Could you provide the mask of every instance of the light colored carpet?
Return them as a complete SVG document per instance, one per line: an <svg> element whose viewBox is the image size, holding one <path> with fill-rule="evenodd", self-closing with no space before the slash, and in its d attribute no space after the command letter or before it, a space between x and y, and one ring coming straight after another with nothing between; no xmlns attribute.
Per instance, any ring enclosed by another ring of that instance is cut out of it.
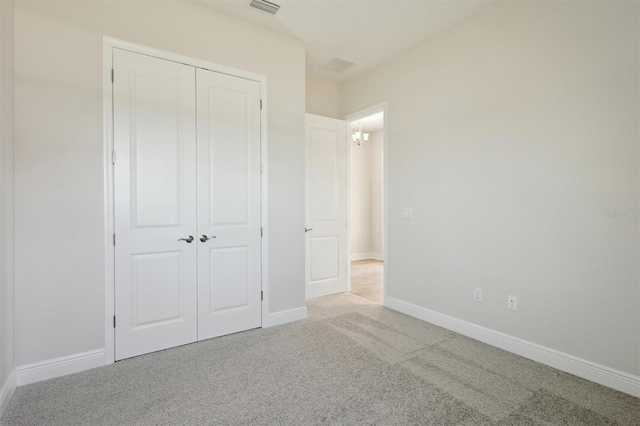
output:
<svg viewBox="0 0 640 426"><path fill-rule="evenodd" d="M555 370L390 310L353 295L343 294L311 300L309 304L309 320L283 326L249 331L118 362L109 366L18 388L1 421L3 425L166 425L172 424L265 425L430 425L639 425L640 407L638 399Z"/></svg>

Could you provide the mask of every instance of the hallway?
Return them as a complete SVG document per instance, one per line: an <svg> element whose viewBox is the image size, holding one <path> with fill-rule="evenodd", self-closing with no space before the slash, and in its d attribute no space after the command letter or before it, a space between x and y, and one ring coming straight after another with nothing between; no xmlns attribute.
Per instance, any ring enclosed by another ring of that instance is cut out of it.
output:
<svg viewBox="0 0 640 426"><path fill-rule="evenodd" d="M383 292L384 262L377 260L367 259L365 260L355 261L351 262L351 293L369 300L378 304L383 304Z"/></svg>

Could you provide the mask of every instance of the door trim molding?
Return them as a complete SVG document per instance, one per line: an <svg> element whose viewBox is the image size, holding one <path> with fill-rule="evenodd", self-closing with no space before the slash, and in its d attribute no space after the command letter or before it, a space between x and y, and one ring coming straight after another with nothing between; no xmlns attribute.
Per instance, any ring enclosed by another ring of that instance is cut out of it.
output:
<svg viewBox="0 0 640 426"><path fill-rule="evenodd" d="M388 162L389 128L388 102L384 101L345 116L344 119L347 123L348 135L348 140L351 141L351 127L349 123L383 111L383 220L383 241L381 257L379 260L383 260L385 264L383 271L383 306L388 306L388 289L389 285L388 272L388 258L389 254L388 249ZM351 256L351 241L350 237L351 223L351 145L349 145L348 155L347 172L348 198L347 196L347 252L350 259ZM351 262L349 260L347 270L347 291L351 291Z"/></svg>
<svg viewBox="0 0 640 426"><path fill-rule="evenodd" d="M261 185L261 223L263 234L261 242L262 284L263 297L262 306L262 326L266 323L269 316L268 249L269 234L268 215L268 125L267 79L265 76L182 55L144 46L105 36L103 40L103 167L104 225L103 246L105 250L105 268L104 273L105 299L104 324L105 336L104 365L115 363L115 330L113 326L113 318L115 311L115 251L113 243L113 236L115 231L114 216L114 179L111 154L113 149L113 106L111 72L113 65L113 49L119 49L154 57L237 77L259 82L261 89L262 108L260 112L261 128L261 162L262 166Z"/></svg>

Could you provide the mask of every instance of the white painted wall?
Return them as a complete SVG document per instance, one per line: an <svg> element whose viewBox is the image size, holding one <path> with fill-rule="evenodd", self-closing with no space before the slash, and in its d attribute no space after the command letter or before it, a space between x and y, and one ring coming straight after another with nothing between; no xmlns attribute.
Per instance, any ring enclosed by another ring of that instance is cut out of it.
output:
<svg viewBox="0 0 640 426"><path fill-rule="evenodd" d="M339 84L314 77L310 75L306 75L306 112L312 114L324 116L332 118L341 119L341 93Z"/></svg>
<svg viewBox="0 0 640 426"><path fill-rule="evenodd" d="M268 78L269 194L269 312L276 312L304 306L304 161L305 51L300 42L217 13L205 7L181 1L135 2L48 0L17 0L15 26L16 110L16 364L21 365L102 348L104 343L103 163L102 116L102 39L104 35L264 75Z"/></svg>
<svg viewBox="0 0 640 426"><path fill-rule="evenodd" d="M480 325L631 374L640 374L639 217L606 217L605 210L639 209L639 97L640 87L639 4L635 2L496 2L472 17L344 85L343 111L349 114L386 100L389 108L388 245L389 296ZM506 295L519 296L519 312L506 310ZM484 303L472 302L472 287L484 288ZM414 207L414 220L402 220L402 207Z"/></svg>
<svg viewBox="0 0 640 426"><path fill-rule="evenodd" d="M380 259L382 258L383 216L383 180L382 176L383 168L382 160L383 146L383 131L370 132L369 141L359 146L351 143L350 198L350 239L351 243L350 252L352 260L374 257Z"/></svg>
<svg viewBox="0 0 640 426"><path fill-rule="evenodd" d="M1 0L0 5L0 199L0 351L0 390L14 368L14 327L13 314L14 310L13 295L13 190L13 132L14 88L13 68L14 50L13 38L14 20L14 0Z"/></svg>

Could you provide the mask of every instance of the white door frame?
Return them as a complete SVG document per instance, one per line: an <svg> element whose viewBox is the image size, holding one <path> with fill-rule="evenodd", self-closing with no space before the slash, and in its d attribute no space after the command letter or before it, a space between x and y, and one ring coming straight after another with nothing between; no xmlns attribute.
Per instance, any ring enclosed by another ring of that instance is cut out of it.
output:
<svg viewBox="0 0 640 426"><path fill-rule="evenodd" d="M387 306L388 290L389 283L388 276L388 139L388 103L384 101L348 115L343 118L347 122L349 135L351 131L350 123L367 117L377 113L383 112L383 239L382 256L385 263L383 271L383 306ZM350 236L351 226L351 144L350 148L347 152L347 189L348 193L347 208L347 255L349 256L347 264L347 291L351 292L351 240ZM350 145L352 142L350 134L348 137Z"/></svg>
<svg viewBox="0 0 640 426"><path fill-rule="evenodd" d="M261 275L263 296L262 307L262 324L265 324L268 316L267 310L269 298L268 271L268 242L269 238L268 215L268 188L267 149L268 145L267 118L267 80L264 76L189 57L104 36L103 41L103 133L104 233L105 267L104 273L105 299L104 323L105 337L105 365L115 363L115 329L112 324L115 313L115 250L113 241L115 229L114 216L114 179L112 158L113 146L113 107L112 84L113 52L116 48L213 71L259 82L261 87L261 98L263 102L261 113L261 163L262 167L261 184L261 222L263 230L261 245L262 271Z"/></svg>

